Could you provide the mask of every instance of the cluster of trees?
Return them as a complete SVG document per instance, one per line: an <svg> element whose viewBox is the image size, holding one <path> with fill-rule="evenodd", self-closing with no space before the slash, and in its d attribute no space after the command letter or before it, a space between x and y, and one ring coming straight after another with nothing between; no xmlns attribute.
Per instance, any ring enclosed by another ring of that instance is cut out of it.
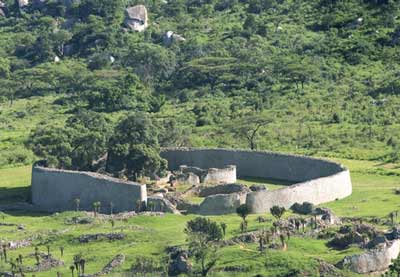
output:
<svg viewBox="0 0 400 277"><path fill-rule="evenodd" d="M124 118L113 128L109 120L101 114L91 111L79 111L78 113L68 118L64 126L39 125L32 133L27 144L37 156L44 158L49 166L61 168L88 171L95 171L105 164L105 170L110 173L133 180L143 176L162 175L167 167L167 162L160 157L159 130L148 115L140 112L129 114Z"/></svg>

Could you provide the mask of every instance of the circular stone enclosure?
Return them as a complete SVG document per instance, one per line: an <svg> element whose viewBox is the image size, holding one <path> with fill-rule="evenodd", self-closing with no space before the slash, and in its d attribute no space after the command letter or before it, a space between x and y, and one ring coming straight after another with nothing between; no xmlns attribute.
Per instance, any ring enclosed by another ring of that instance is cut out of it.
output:
<svg viewBox="0 0 400 277"><path fill-rule="evenodd" d="M175 148L169 148L162 151L161 156L167 160L169 165L169 170L177 170L181 164L203 168L223 168L229 165L235 165L238 177L253 177L294 183L295 184L280 189L263 191L251 192L246 195L246 203L253 213L264 213L269 212L270 208L276 205L289 208L295 203L309 202L315 205L340 199L351 195L352 191L352 187L349 170L337 163L320 159L303 156L283 154L264 151L255 151L224 149Z"/></svg>

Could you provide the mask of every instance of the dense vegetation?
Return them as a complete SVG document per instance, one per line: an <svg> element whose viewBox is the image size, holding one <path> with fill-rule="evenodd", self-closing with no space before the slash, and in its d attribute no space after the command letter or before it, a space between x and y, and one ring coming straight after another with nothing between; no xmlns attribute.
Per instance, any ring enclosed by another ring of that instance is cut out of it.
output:
<svg viewBox="0 0 400 277"><path fill-rule="evenodd" d="M399 159L399 94L400 51L399 2L394 0L354 1L209 0L199 1L184 0L170 1L86 0L68 7L58 1L49 1L44 5L31 5L21 9L11 0L6 0L6 17L0 17L0 96L1 101L0 128L0 166L30 162L35 159L25 145L32 145L32 140L26 142L31 130L38 124L34 134L43 139L47 132L75 129L75 135L59 134L66 151L81 139L98 139L97 149L57 162L67 165L75 160L87 164L88 158L94 158L104 150L106 138L102 124L88 128L68 119L87 110L110 123L107 128L113 129L125 113L134 112L148 113L160 130L159 146L174 145L236 147L278 150L328 156L395 161ZM124 30L123 15L125 6L143 2L149 10L150 26L143 34ZM185 37L186 41L167 44L163 40L165 32L170 30ZM44 126L59 126L52 131Z"/></svg>

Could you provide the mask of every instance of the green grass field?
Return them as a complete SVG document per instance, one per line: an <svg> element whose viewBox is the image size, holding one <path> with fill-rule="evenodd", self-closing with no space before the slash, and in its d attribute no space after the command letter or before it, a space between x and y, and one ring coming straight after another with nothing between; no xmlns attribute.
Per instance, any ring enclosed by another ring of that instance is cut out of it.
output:
<svg viewBox="0 0 400 277"><path fill-rule="evenodd" d="M53 215L18 212L7 212L2 222L25 225L25 230L17 231L15 226L8 227L0 225L0 240L19 240L35 236L34 245L38 246L41 251L46 252L46 245L50 245L51 251L56 257L60 257L59 246L65 246L65 253L63 259L65 266L46 272L38 273L34 276L55 276L57 270L65 276L70 276L69 267L75 254L81 253L87 260L87 273L93 273L99 271L114 256L120 253L126 255L126 260L123 266L116 271L116 277L120 273L129 270L137 256L150 256L160 260L164 255L164 248L171 245L182 245L186 242L183 230L186 222L194 217L193 215L185 216L167 215L160 217L138 216L125 221L117 221L113 231L110 222L97 220L94 224L84 225L67 225L65 220L78 214L74 212L67 212ZM307 238L293 237L289 242L289 247L288 251L269 250L263 254L258 253L256 244L237 245L221 248L219 252L220 258L216 267L215 276L233 276L229 273L218 272L223 268L230 266L240 267L245 271L235 276L253 276L258 273L270 276L282 276L295 269L299 269L303 272L309 272L310 276L317 276L316 258L320 258L332 263L340 261L345 255L360 252L360 249L352 248L341 251L331 249L326 246L326 240L319 240ZM345 160L339 160L352 171L353 194L348 198L323 205L332 208L339 216L370 217L386 217L389 212L400 209L399 196L393 193L393 189L400 186L400 178L394 174L398 171L395 165L383 165L372 162ZM0 170L1 203L28 199L31 167L25 166ZM75 239L83 234L113 232L125 232L127 237L121 241L110 242L104 241L81 244ZM240 218L236 215L210 217L219 222L224 222L228 225L227 234L228 238L239 234ZM34 251L33 246L10 251L9 255L15 259L21 253L25 258L23 262L27 265L33 265L35 261L27 256ZM256 215L250 215L249 220L249 231L270 226L271 222L263 223L258 223ZM246 180L250 183L258 182L263 184L262 180ZM0 267L6 267L10 265L1 264ZM355 274L345 273L350 276ZM271 218L270 214L265 217Z"/></svg>

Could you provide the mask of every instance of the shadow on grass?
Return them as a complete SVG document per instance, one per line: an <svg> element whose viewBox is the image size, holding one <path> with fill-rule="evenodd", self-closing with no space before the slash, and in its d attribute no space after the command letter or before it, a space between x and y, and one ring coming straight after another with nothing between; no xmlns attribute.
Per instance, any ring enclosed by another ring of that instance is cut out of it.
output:
<svg viewBox="0 0 400 277"><path fill-rule="evenodd" d="M30 201L30 187L14 187L16 188L10 187L0 187L0 204L11 204L17 202L23 202Z"/></svg>

